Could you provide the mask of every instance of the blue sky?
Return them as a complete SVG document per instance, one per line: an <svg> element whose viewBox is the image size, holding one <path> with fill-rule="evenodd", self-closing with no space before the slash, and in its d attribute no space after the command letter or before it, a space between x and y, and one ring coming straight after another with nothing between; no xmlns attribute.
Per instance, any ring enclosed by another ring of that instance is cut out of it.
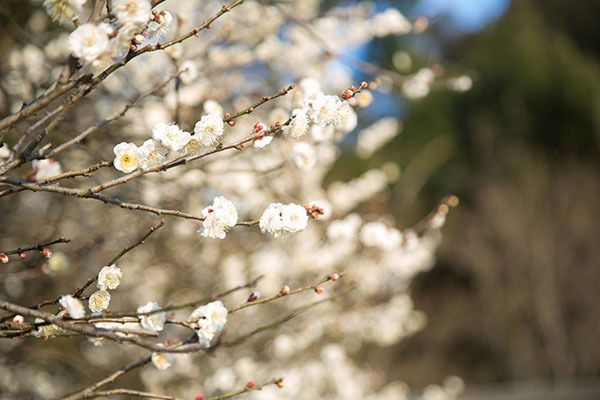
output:
<svg viewBox="0 0 600 400"><path fill-rule="evenodd" d="M484 27L487 23L491 22L501 16L509 6L510 0L421 0L414 11L428 17L433 17L439 15L448 16L453 23L455 28L464 32L475 32Z"/></svg>

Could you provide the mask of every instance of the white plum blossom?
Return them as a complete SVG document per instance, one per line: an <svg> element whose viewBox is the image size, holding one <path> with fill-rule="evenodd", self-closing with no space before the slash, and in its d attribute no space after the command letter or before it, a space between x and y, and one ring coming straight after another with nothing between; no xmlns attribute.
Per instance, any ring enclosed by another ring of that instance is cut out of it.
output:
<svg viewBox="0 0 600 400"><path fill-rule="evenodd" d="M261 136L254 140L253 143L254 147L259 148L263 148L270 144L273 140L273 136L272 135L268 135L266 136Z"/></svg>
<svg viewBox="0 0 600 400"><path fill-rule="evenodd" d="M263 233L267 232L271 234L276 238L280 237L283 232L282 209L283 205L280 203L271 203L265 210L262 215L259 222L259 227Z"/></svg>
<svg viewBox="0 0 600 400"><path fill-rule="evenodd" d="M163 148L159 143L152 139L147 139L138 149L138 157L140 164L141 168L147 168L155 166L163 162L167 153L167 149Z"/></svg>
<svg viewBox="0 0 600 400"><path fill-rule="evenodd" d="M98 290L91 295L88 301L88 305L89 309L93 312L100 312L108 308L110 301L111 297L109 292L105 290Z"/></svg>
<svg viewBox="0 0 600 400"><path fill-rule="evenodd" d="M267 232L271 234L276 238L283 236L286 232L297 232L306 228L308 220L308 215L306 210L303 206L291 203L287 205L284 205L280 203L271 203L263 213L259 222L259 227L263 233Z"/></svg>
<svg viewBox="0 0 600 400"><path fill-rule="evenodd" d="M115 168L125 173L129 173L135 171L139 167L140 163L138 156L138 148L135 144L131 143L122 142L117 145L113 149L115 156L114 162L113 163Z"/></svg>
<svg viewBox="0 0 600 400"><path fill-rule="evenodd" d="M143 328L148 330L158 332L164 330L164 324L166 319L164 311L151 314L139 316L141 324ZM160 309L158 303L154 302L148 302L143 306L137 307L137 313L146 313L154 311Z"/></svg>
<svg viewBox="0 0 600 400"><path fill-rule="evenodd" d="M192 326L197 329L196 331L200 344L206 347L209 347L210 343L216 334L222 331L227 321L228 311L221 301L215 301L199 307L192 312L187 320L192 322Z"/></svg>
<svg viewBox="0 0 600 400"><path fill-rule="evenodd" d="M238 214L234 204L229 200L222 196L218 196L213 200L213 204L202 210L202 216L206 218L203 222L203 226L198 231L203 236L213 238L224 239L226 235L226 231L237 223L238 218Z"/></svg>
<svg viewBox="0 0 600 400"><path fill-rule="evenodd" d="M347 103L346 101L342 101L339 97L331 95L326 95L322 93L319 93L309 98L304 100L304 107L308 109L308 115L313 122L322 125L333 125L335 126L340 124L348 117L348 109L345 107Z"/></svg>
<svg viewBox="0 0 600 400"><path fill-rule="evenodd" d="M97 59L108 50L109 42L109 35L112 31L109 25L103 23L96 25L89 23L87 23L80 26L70 34L68 44L71 52L85 63L91 63Z"/></svg>
<svg viewBox="0 0 600 400"><path fill-rule="evenodd" d="M291 203L282 207L282 220L284 229L290 232L297 232L306 228L308 220L308 216L306 210L303 206Z"/></svg>
<svg viewBox="0 0 600 400"><path fill-rule="evenodd" d="M112 265L103 267L99 273L97 283L97 287L104 290L109 289L114 290L119 286L122 275L121 269L117 265L113 264Z"/></svg>
<svg viewBox="0 0 600 400"><path fill-rule="evenodd" d="M48 14L52 19L53 21L57 21L60 24L77 18L80 14L83 8L83 6L87 0L45 0L43 4Z"/></svg>
<svg viewBox="0 0 600 400"><path fill-rule="evenodd" d="M164 146L174 151L178 151L184 148L185 146L191 139L190 133L183 131L175 124L169 124L159 123L153 128L152 135L153 139L159 142Z"/></svg>
<svg viewBox="0 0 600 400"><path fill-rule="evenodd" d="M150 22L147 29L146 33L148 38L152 39L161 40L165 39L168 31L173 20L172 14L164 10L156 15L155 20Z"/></svg>
<svg viewBox="0 0 600 400"><path fill-rule="evenodd" d="M308 116L308 109L303 108L293 109L292 116L294 117L290 123L282 128L283 134L290 137L297 138L301 137L307 134L308 130L310 124Z"/></svg>
<svg viewBox="0 0 600 400"><path fill-rule="evenodd" d="M149 0L113 0L112 3L113 11L122 25L133 24L139 26L146 24L149 20L151 15L151 5Z"/></svg>
<svg viewBox="0 0 600 400"><path fill-rule="evenodd" d="M160 353L154 352L151 357L151 360L153 364L157 369L162 370L168 369L168 368L172 366L174 358L172 354L166 353Z"/></svg>
<svg viewBox="0 0 600 400"><path fill-rule="evenodd" d="M221 115L216 113L215 113L205 115L195 124L194 133L197 140L204 146L209 146L218 143L224 132L224 123Z"/></svg>
<svg viewBox="0 0 600 400"><path fill-rule="evenodd" d="M85 317L85 309L83 305L80 300L70 295L64 295L59 300L59 304L64 307L71 318L75 319L79 319Z"/></svg>
<svg viewBox="0 0 600 400"><path fill-rule="evenodd" d="M62 173L62 169L60 163L52 159L45 159L41 160L35 160L31 163L35 172L35 180L40 181L48 179Z"/></svg>

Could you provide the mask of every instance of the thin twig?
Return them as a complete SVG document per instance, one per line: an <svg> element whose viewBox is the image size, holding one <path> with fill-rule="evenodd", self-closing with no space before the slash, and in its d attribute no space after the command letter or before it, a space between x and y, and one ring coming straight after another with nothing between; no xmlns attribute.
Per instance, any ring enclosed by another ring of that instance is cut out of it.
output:
<svg viewBox="0 0 600 400"><path fill-rule="evenodd" d="M71 240L61 236L53 240L43 243L38 243L37 245L23 248L18 248L14 250L4 251L0 251L0 253L3 253L7 255L22 253L35 250L42 251L44 247L59 243L70 243Z"/></svg>

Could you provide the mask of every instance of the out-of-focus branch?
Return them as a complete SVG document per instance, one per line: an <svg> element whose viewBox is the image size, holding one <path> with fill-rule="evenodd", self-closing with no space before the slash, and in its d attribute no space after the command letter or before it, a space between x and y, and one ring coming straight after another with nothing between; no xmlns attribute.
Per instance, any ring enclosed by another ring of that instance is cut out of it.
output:
<svg viewBox="0 0 600 400"><path fill-rule="evenodd" d="M275 378L268 382L264 383L260 385L247 385L242 389L221 395L207 398L206 400L223 400L231 398L253 391L257 391L261 390L265 387L271 385L276 385L282 388L283 378Z"/></svg>
<svg viewBox="0 0 600 400"><path fill-rule="evenodd" d="M172 396L155 394L153 393L145 392L122 388L105 391L101 391L88 393L81 397L83 399L90 399L100 397L106 397L120 395L127 395L137 397L143 397L151 399L177 400L181 400L180 398Z"/></svg>
<svg viewBox="0 0 600 400"><path fill-rule="evenodd" d="M4 251L0 251L2 253L7 255L16 254L37 250L38 251L42 251L44 247L59 243L70 243L71 240L61 236L53 240L43 243L38 243L37 245L23 248L19 248L12 250Z"/></svg>
<svg viewBox="0 0 600 400"><path fill-rule="evenodd" d="M241 116L246 115L252 113L255 109L269 101L273 100L279 97L286 95L290 91L294 89L294 85L290 85L282 89L281 91L274 95L261 97L262 99L244 110L224 118L223 121L228 122L237 118Z"/></svg>

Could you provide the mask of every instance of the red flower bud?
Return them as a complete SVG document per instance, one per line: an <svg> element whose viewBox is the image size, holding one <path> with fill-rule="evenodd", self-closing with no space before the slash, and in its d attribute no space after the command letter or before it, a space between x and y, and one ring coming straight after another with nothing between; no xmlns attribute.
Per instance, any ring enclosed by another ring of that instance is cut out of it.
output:
<svg viewBox="0 0 600 400"><path fill-rule="evenodd" d="M9 256L4 253L0 253L0 262L4 264L8 263L9 261Z"/></svg>
<svg viewBox="0 0 600 400"><path fill-rule="evenodd" d="M41 251L42 255L46 258L49 258L53 255L53 251L49 248L43 248Z"/></svg>
<svg viewBox="0 0 600 400"><path fill-rule="evenodd" d="M22 252L18 253L18 254L21 259L25 259L27 258L27 254L23 252Z"/></svg>
<svg viewBox="0 0 600 400"><path fill-rule="evenodd" d="M251 388L255 386L253 385L255 385L253 381L248 381L246 385L246 388Z"/></svg>
<svg viewBox="0 0 600 400"><path fill-rule="evenodd" d="M282 295L287 295L290 291L290 290L289 286L286 285L281 288L280 293Z"/></svg>
<svg viewBox="0 0 600 400"><path fill-rule="evenodd" d="M339 275L337 273L333 273L328 276L330 280L335 281L337 281L339 279Z"/></svg>
<svg viewBox="0 0 600 400"><path fill-rule="evenodd" d="M324 289L321 285L316 285L314 288L315 292L318 294L319 294L323 293Z"/></svg>
<svg viewBox="0 0 600 400"><path fill-rule="evenodd" d="M247 300L247 302L252 302L258 300L260 297L260 293L257 291L253 291L249 296Z"/></svg>

